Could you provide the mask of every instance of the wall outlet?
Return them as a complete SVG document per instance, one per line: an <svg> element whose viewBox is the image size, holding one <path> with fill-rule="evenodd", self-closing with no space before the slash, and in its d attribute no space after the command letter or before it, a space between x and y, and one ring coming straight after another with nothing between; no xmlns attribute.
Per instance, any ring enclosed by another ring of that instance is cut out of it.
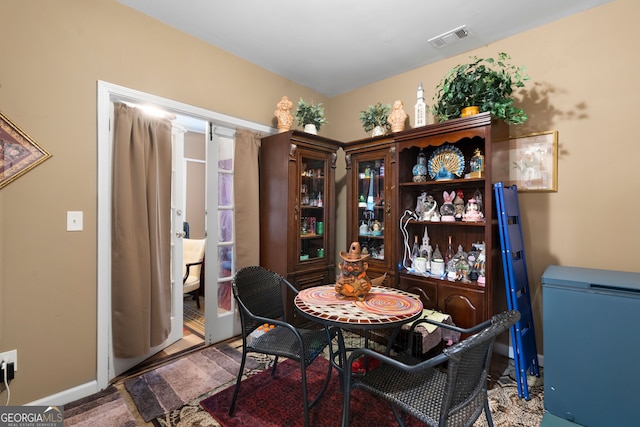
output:
<svg viewBox="0 0 640 427"><path fill-rule="evenodd" d="M13 364L14 371L17 371L17 350L12 350L6 352L0 353L0 362L10 363L14 363Z"/></svg>

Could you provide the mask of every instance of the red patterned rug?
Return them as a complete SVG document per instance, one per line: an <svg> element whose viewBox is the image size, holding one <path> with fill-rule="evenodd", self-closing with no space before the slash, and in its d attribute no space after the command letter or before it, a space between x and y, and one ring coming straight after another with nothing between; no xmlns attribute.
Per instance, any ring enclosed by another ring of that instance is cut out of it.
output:
<svg viewBox="0 0 640 427"><path fill-rule="evenodd" d="M224 427L238 427L243 426L258 427L285 427L303 426L300 365L288 360L279 363L276 380L270 377L270 368L243 381L239 393L234 416L228 417L228 411L234 387L231 386L220 392L201 401L200 405ZM351 411L351 427L391 426L397 425L388 404L363 391L357 389L352 392ZM314 426L338 426L341 422L343 396L339 389L338 373L334 370L330 384L325 394L318 404L310 412L310 424ZM328 361L324 358L318 358L307 370L307 379L310 396L314 396L320 388L325 377ZM423 426L417 420L407 417L407 426Z"/></svg>

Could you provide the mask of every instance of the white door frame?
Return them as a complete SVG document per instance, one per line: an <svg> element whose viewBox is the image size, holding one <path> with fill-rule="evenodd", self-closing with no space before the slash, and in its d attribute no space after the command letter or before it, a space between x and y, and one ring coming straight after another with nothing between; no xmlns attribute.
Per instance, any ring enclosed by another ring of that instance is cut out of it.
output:
<svg viewBox="0 0 640 427"><path fill-rule="evenodd" d="M98 170L97 188L98 193L97 228L97 349L97 368L96 379L97 391L106 388L109 384L109 356L110 352L109 337L111 332L110 321L111 304L110 261L111 253L109 245L110 225L108 220L111 203L109 196L111 183L109 179L110 174L111 156L109 139L110 103L115 100L148 103L161 107L167 111L204 120L217 125L234 129L238 127L250 129L269 134L274 133L274 129L240 119L206 110L193 106L102 81L97 81L97 136ZM205 270L205 283L217 283L213 273L218 272L217 257L209 257L215 264ZM209 292L204 295L210 295L214 292Z"/></svg>

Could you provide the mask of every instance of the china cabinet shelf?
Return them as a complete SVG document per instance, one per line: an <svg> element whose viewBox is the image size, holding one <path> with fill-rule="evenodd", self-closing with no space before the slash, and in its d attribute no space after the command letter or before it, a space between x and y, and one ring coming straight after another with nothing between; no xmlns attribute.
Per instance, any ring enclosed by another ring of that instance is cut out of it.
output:
<svg viewBox="0 0 640 427"><path fill-rule="evenodd" d="M325 236L324 235L314 234L301 234L300 237L302 239L324 239Z"/></svg>
<svg viewBox="0 0 640 427"><path fill-rule="evenodd" d="M437 181L415 182L411 181L407 182L400 182L398 186L405 187L446 187L453 187L461 185L467 185L471 183L477 183L477 185L483 186L486 180L483 178L460 178L458 179L445 180Z"/></svg>
<svg viewBox="0 0 640 427"><path fill-rule="evenodd" d="M415 225L429 226L440 227L438 226L447 227L469 227L467 226L476 227L484 227L488 224L485 222L474 222L460 221L450 222L446 221L434 222L427 221L409 220L408 223Z"/></svg>

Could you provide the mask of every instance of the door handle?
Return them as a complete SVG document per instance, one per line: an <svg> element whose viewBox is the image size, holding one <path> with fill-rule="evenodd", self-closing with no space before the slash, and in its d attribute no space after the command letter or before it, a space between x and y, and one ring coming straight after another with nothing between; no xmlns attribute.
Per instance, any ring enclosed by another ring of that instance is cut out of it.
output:
<svg viewBox="0 0 640 427"><path fill-rule="evenodd" d="M186 232L184 231L179 231L175 233L178 238L184 238L186 236Z"/></svg>

